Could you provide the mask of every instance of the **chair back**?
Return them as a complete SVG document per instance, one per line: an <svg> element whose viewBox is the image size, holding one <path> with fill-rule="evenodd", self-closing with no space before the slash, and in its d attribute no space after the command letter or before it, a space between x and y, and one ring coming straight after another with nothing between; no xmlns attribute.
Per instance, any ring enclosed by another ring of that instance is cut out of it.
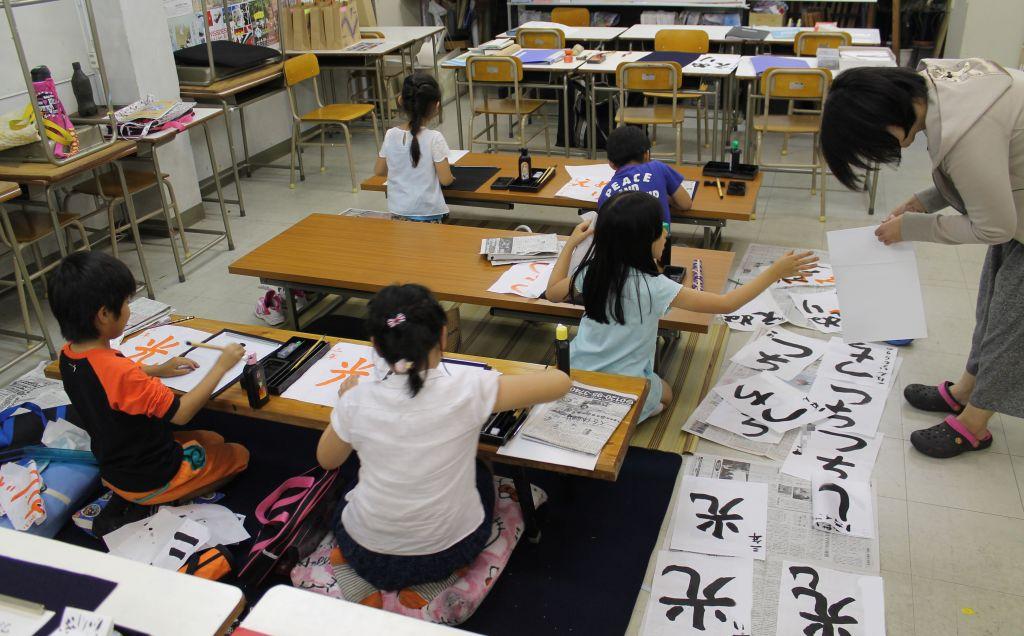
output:
<svg viewBox="0 0 1024 636"><path fill-rule="evenodd" d="M816 32L818 31L803 31L796 34L794 41L794 51L796 56L814 56L819 48L837 48L841 46L848 46L852 45L852 37L848 32L840 31Z"/></svg>
<svg viewBox="0 0 1024 636"><path fill-rule="evenodd" d="M319 75L319 67L318 60L315 54L307 53L287 59L284 63L284 73L286 85L292 87L301 82Z"/></svg>
<svg viewBox="0 0 1024 636"><path fill-rule="evenodd" d="M773 67L765 70L760 81L760 90L765 99L766 104L772 99L825 100L832 80L831 72L827 69L816 68L810 69L778 68Z"/></svg>
<svg viewBox="0 0 1024 636"><path fill-rule="evenodd" d="M706 31L698 29L661 29L655 34L654 51L662 51L703 54L709 52L709 38Z"/></svg>
<svg viewBox="0 0 1024 636"><path fill-rule="evenodd" d="M386 39L384 33L379 31L361 31L360 39Z"/></svg>
<svg viewBox="0 0 1024 636"><path fill-rule="evenodd" d="M523 79L523 68L522 61L516 56L469 56L466 61L466 70L467 78L470 83L517 83Z"/></svg>
<svg viewBox="0 0 1024 636"><path fill-rule="evenodd" d="M553 28L520 28L517 32L516 37L516 41L519 46L525 49L565 49L565 35L562 30Z"/></svg>
<svg viewBox="0 0 1024 636"><path fill-rule="evenodd" d="M619 64L616 70L616 78L617 86L626 91L655 91L676 93L682 84L682 66L677 62L644 62L626 62Z"/></svg>
<svg viewBox="0 0 1024 636"><path fill-rule="evenodd" d="M555 7L551 13L551 21L560 24L573 27L585 27L590 26L590 14L589 9L582 7Z"/></svg>

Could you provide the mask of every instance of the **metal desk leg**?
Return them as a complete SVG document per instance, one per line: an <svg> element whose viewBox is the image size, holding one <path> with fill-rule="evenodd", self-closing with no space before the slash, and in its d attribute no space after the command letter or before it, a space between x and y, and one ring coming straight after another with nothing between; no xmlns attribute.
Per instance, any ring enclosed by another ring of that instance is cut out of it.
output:
<svg viewBox="0 0 1024 636"><path fill-rule="evenodd" d="M744 156L748 157L748 161L750 161L750 156L752 139L753 105L753 88L754 84L750 83L748 87L748 93L746 103L744 141Z"/></svg>
<svg viewBox="0 0 1024 636"><path fill-rule="evenodd" d="M568 90L568 73L562 73L563 109L563 124L564 132L565 154L567 158L570 156L570 139L569 110L568 101L569 97Z"/></svg>
<svg viewBox="0 0 1024 636"><path fill-rule="evenodd" d="M129 193L125 179L124 172L120 162L114 160L113 165L118 177L120 187L125 196L123 200L129 219L129 223L133 238L133 241L136 247L143 276L143 280L149 299L155 299L155 292L151 280L141 240L138 221L132 196Z"/></svg>
<svg viewBox="0 0 1024 636"><path fill-rule="evenodd" d="M59 208L57 204L56 197L51 184L47 184L44 191L44 194L51 219L60 254L62 258L68 255L68 249L63 231L62 230L58 216ZM12 240L15 235L11 234Z"/></svg>
<svg viewBox="0 0 1024 636"><path fill-rule="evenodd" d="M151 149L150 153L156 179L156 184L160 197L172 253L177 271L179 282L185 282L185 278L182 261L177 249L175 242L173 223L173 219L164 186L161 169L159 163L157 149L155 145ZM188 248L183 227L179 227L178 230L187 257ZM122 191L127 193L127 189Z"/></svg>
<svg viewBox="0 0 1024 636"><path fill-rule="evenodd" d="M244 162L247 178L251 178L251 170L250 157L247 136L247 130L244 112L244 106L239 106L237 110L239 114L241 135L242 139Z"/></svg>
<svg viewBox="0 0 1024 636"><path fill-rule="evenodd" d="M596 104L597 100L596 85L596 73L589 73L590 95L590 101L588 129L589 145L589 159L596 159L597 154L596 133Z"/></svg>
<svg viewBox="0 0 1024 636"><path fill-rule="evenodd" d="M245 217L245 208L239 173L234 140L234 135L230 120L230 114L231 110L226 100L221 100L222 108L224 115L224 120L227 137L232 170L235 186L240 216Z"/></svg>
<svg viewBox="0 0 1024 636"><path fill-rule="evenodd" d="M288 286L283 287L285 307L286 324L293 330L299 330L299 317L292 289Z"/></svg>
<svg viewBox="0 0 1024 636"><path fill-rule="evenodd" d="M3 224L3 233L10 238L12 252L16 267L25 286L25 292L28 297L29 303L42 333L42 339L47 348L51 358L56 358L57 354L47 328L42 311L21 250L16 240L13 228L6 210L0 208L0 218ZM3 366L0 370L5 370L24 357L19 355L11 364ZM38 345L23 354L27 355L34 352ZM63 231L57 227L55 233L59 234Z"/></svg>
<svg viewBox="0 0 1024 636"><path fill-rule="evenodd" d="M202 126L210 160L217 197L229 250L233 250L234 246L225 200L222 189L219 172L219 167L216 158L214 147L208 125L208 121L204 121Z"/></svg>
<svg viewBox="0 0 1024 636"><path fill-rule="evenodd" d="M443 31L435 34L431 37L433 52L433 65L435 78L440 82L440 74L438 61L439 57L439 44L443 46L443 37L439 40L439 36L443 35ZM443 107L439 109L438 120L440 124L444 124L444 111ZM456 83L456 99L458 99L458 89Z"/></svg>
<svg viewBox="0 0 1024 636"><path fill-rule="evenodd" d="M385 73L383 60L383 56L376 56L375 60L376 76L376 84L378 96L378 103L381 108L382 121L384 129L387 130L390 126L390 114L385 85Z"/></svg>
<svg viewBox="0 0 1024 636"><path fill-rule="evenodd" d="M464 140L463 125L461 103L461 94L459 82L459 70L455 68L455 76L454 80L455 86L455 100L456 106L459 147L462 149L472 150L472 148L467 149ZM472 112L473 105L469 104Z"/></svg>
<svg viewBox="0 0 1024 636"><path fill-rule="evenodd" d="M524 520L524 535L530 543L537 544L541 539L541 531L537 523L531 485L526 475L525 468L518 466L513 469L513 479Z"/></svg>

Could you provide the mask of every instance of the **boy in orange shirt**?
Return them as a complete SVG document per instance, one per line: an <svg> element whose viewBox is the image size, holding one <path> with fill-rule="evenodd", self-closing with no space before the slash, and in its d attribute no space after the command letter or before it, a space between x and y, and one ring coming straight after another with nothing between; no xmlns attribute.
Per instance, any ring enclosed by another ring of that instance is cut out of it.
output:
<svg viewBox="0 0 1024 636"><path fill-rule="evenodd" d="M250 454L241 444L226 443L221 435L208 431L172 431L171 425L186 425L206 403L220 380L242 357L245 349L236 343L227 346L211 370L193 390L179 397L157 379L191 373L198 367L194 361L179 356L159 365L141 366L110 347L110 341L121 336L131 313L127 303L136 289L132 273L121 261L101 252L79 252L67 256L53 274L49 286L49 303L67 342L58 357L63 384L80 419L81 426L91 435L91 449L98 461L102 481L115 495L94 522L94 531L98 537L149 513L137 506L153 506L190 498L213 491L246 468Z"/></svg>

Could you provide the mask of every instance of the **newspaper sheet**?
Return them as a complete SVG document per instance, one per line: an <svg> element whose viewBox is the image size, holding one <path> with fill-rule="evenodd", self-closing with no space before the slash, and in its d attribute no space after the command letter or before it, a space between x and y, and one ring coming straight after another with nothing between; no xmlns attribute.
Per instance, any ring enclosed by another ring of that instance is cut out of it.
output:
<svg viewBox="0 0 1024 636"><path fill-rule="evenodd" d="M768 520L766 561L754 561L754 597L751 634L775 634L780 578L784 561L797 561L814 564L842 571L877 575L879 571L879 551L878 540L834 534L812 529L813 517L810 482L783 474L770 464L725 458L713 455L696 454L687 459L683 474L690 476L768 483ZM877 507L875 495L871 506ZM877 526L873 535L878 537Z"/></svg>
<svg viewBox="0 0 1024 636"><path fill-rule="evenodd" d="M557 401L547 404L541 409L535 409L524 424L522 434L525 438L562 448L597 455L629 411L636 399L633 395L606 390L574 382L569 392Z"/></svg>
<svg viewBox="0 0 1024 636"><path fill-rule="evenodd" d="M46 378L43 371L48 362L44 361L39 363L36 367L4 387L0 388L0 411L25 402L31 402L44 409L62 405L70 404L70 399L65 392L61 381Z"/></svg>

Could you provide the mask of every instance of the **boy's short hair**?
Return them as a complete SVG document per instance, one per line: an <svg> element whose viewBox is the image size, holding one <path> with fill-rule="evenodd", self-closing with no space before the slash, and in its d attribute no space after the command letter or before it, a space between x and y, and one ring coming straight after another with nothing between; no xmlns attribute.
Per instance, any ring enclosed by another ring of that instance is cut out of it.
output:
<svg viewBox="0 0 1024 636"><path fill-rule="evenodd" d="M651 142L641 127L629 125L624 125L613 130L608 136L606 146L608 161L618 168L633 162L643 162L645 153L651 149Z"/></svg>
<svg viewBox="0 0 1024 636"><path fill-rule="evenodd" d="M48 290L50 307L58 322L62 334L68 342L80 342L100 337L93 321L100 309L105 307L118 317L124 302L133 296L136 286L134 276L126 265L112 256L101 252L89 251L73 253L64 258L51 275Z"/></svg>

